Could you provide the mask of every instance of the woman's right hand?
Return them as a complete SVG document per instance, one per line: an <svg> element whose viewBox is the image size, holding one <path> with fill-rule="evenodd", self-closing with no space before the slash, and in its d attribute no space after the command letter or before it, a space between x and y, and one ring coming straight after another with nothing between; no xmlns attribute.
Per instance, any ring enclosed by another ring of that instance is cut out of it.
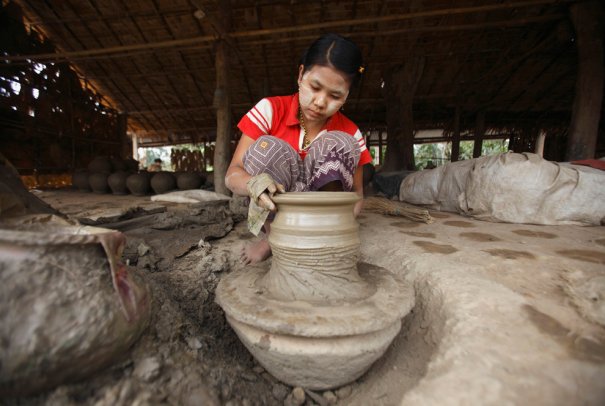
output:
<svg viewBox="0 0 605 406"><path fill-rule="evenodd" d="M259 206L271 211L275 211L276 207L274 203L271 199L276 193L286 193L284 186L274 181L270 175L266 173L262 173L252 177L247 183L247 188L250 198Z"/></svg>

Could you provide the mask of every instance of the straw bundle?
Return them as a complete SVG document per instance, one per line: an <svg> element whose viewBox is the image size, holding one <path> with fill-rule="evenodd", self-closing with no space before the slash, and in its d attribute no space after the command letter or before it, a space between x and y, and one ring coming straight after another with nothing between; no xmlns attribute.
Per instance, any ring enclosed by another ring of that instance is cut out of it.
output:
<svg viewBox="0 0 605 406"><path fill-rule="evenodd" d="M369 197L364 200L364 210L387 215L403 217L416 222L423 222L429 224L433 222L433 219L430 215L427 209L421 208L402 202L389 200L389 199L377 197Z"/></svg>

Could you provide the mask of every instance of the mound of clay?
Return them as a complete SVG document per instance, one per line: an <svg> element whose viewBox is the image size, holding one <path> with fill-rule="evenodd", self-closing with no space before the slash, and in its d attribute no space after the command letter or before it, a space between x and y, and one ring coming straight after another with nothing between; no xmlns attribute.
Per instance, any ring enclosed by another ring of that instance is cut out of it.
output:
<svg viewBox="0 0 605 406"><path fill-rule="evenodd" d="M0 232L0 336L0 396L27 395L64 383L83 378L118 360L137 339L149 321L150 299L147 284L118 261L126 239L120 232L91 227L59 225L45 216L46 223L25 220L19 224L4 225Z"/></svg>

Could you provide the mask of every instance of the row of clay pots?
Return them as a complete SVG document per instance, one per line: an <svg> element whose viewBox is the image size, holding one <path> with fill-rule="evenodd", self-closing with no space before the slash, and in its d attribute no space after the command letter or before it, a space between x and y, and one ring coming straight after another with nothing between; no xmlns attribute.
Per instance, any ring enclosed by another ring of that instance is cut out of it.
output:
<svg viewBox="0 0 605 406"><path fill-rule="evenodd" d="M119 172L123 171L130 172L137 172L140 163L132 158L123 159L119 158L102 156L98 156L91 161L88 166L88 171L91 173L105 173L109 174L115 172Z"/></svg>
<svg viewBox="0 0 605 406"><path fill-rule="evenodd" d="M145 195L149 193L151 188L157 194L165 193L177 188L181 190L197 189L203 184L204 180L200 174L192 172L186 172L175 174L168 172L148 173L150 172L131 173L123 171L119 171L111 174L100 172L96 173L80 172L73 173L72 180L73 185L81 191L92 191L96 193L108 193L110 188L112 193L118 195L131 193L134 195Z"/></svg>

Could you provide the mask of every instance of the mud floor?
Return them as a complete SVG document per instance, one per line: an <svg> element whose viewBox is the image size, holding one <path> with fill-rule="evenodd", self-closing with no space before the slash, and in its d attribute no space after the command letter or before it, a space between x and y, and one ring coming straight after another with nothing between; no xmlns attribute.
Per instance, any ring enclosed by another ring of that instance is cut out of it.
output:
<svg viewBox="0 0 605 406"><path fill-rule="evenodd" d="M403 274L416 290L416 305L390 349L365 375L350 385L329 392L300 391L279 382L254 361L225 320L222 310L214 302L214 291L221 277L244 266L239 262L240 248L254 240L242 222L222 223L226 236L218 238L199 226L161 230L136 227L126 231L128 243L124 259L146 276L153 295L153 314L150 326L133 349L113 366L81 382L65 385L32 398L2 400L2 404L63 405L136 405L159 404L184 405L270 405L295 404L320 405L517 404L605 404L605 344L604 281L605 231L604 227L544 226L484 223L449 213L435 213L433 224L422 224L371 213L361 215L362 260ZM73 217L109 208L145 206L148 199L129 197L117 204L113 196L61 192L41 193L42 199ZM182 205L166 204L166 213L182 210Z"/></svg>

